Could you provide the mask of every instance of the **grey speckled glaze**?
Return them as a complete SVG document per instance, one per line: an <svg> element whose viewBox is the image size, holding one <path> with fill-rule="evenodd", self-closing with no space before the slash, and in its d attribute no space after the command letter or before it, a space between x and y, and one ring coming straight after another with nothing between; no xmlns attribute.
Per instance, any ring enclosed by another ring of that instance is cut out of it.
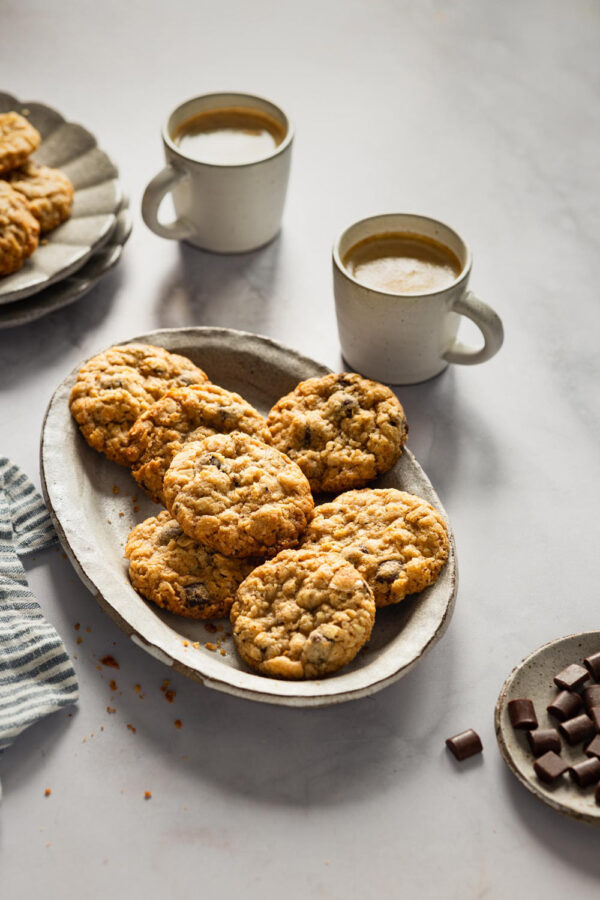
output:
<svg viewBox="0 0 600 900"><path fill-rule="evenodd" d="M0 279L0 305L19 301L40 291L80 269L94 251L107 241L116 224L116 215L122 198L117 169L105 153L98 148L95 137L81 125L67 122L57 111L41 103L21 101L12 95L0 92L0 113L15 111L26 114L29 121L42 134L42 143L31 157L38 163L61 169L71 179L75 192L71 218L43 237L46 243L40 245L18 272Z"/></svg>
<svg viewBox="0 0 600 900"><path fill-rule="evenodd" d="M581 790L566 773L553 785L546 785L538 779L533 769L534 758L530 750L525 732L514 731L508 716L507 705L510 700L525 697L531 699L534 705L540 728L556 727L556 720L548 715L546 708L559 691L553 681L554 676L571 663L582 663L584 658L600 650L600 631L592 631L567 636L551 642L537 649L514 668L504 685L498 699L495 712L495 730L501 753L510 770L529 791L553 809L576 820L600 826L600 806L595 803L594 794L595 785ZM572 747L562 738L561 756L570 764L586 759L582 744Z"/></svg>
<svg viewBox="0 0 600 900"><path fill-rule="evenodd" d="M127 198L123 198L116 215L116 222L106 241L94 251L84 265L74 273L25 299L0 306L0 330L28 324L56 310L72 304L88 293L104 275L117 264L132 230L132 219Z"/></svg>
<svg viewBox="0 0 600 900"><path fill-rule="evenodd" d="M348 668L324 680L293 683L259 676L246 669L236 655L231 640L223 642L228 655L222 656L203 647L207 637L203 624L170 615L145 602L130 586L122 546L135 523L157 513L160 508L143 496L127 470L113 464L85 444L69 411L68 400L79 366L61 383L50 403L42 432L41 465L44 493L62 543L78 573L104 609L133 640L157 658L210 687L253 700L293 706L324 706L368 695L388 685L410 670L445 631L453 610L457 586L457 569L452 532L450 557L436 585L398 605L379 610L371 641ZM301 380L330 371L323 366L267 338L228 329L196 328L154 332L131 339L148 341L192 358L217 383L241 393L263 413ZM396 487L423 496L445 515L435 491L411 452L406 450L393 470L374 482L374 486ZM134 513L131 495L137 495L139 510Z"/></svg>

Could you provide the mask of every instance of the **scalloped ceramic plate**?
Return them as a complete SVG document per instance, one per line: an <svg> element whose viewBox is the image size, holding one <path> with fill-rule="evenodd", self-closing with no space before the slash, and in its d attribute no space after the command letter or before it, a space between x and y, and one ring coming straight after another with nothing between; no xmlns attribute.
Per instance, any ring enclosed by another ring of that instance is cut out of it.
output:
<svg viewBox="0 0 600 900"><path fill-rule="evenodd" d="M27 118L42 134L42 143L32 156L36 162L62 169L70 179L75 190L72 215L66 222L44 236L46 243L40 245L19 271L11 275L0 278L0 305L18 301L32 295L81 268L93 252L108 238L116 223L116 214L122 199L117 169L106 154L98 148L95 137L79 124L67 122L56 110L37 102L23 102L8 93L0 93L0 114L13 110L27 114Z"/></svg>
<svg viewBox="0 0 600 900"><path fill-rule="evenodd" d="M116 223L107 240L95 250L81 268L71 275L25 299L0 306L0 330L20 326L34 321L54 311L69 305L78 300L96 285L103 275L116 265L121 256L123 248L130 235L132 228L132 221L128 200L124 197L116 216Z"/></svg>
<svg viewBox="0 0 600 900"><path fill-rule="evenodd" d="M507 705L510 700L525 697L531 699L534 704L540 728L556 727L556 721L548 715L546 708L559 691L553 683L553 677L570 663L582 663L584 658L600 650L600 630L570 635L551 642L536 650L515 667L504 684L496 705L495 716L495 730L501 753L510 770L531 793L551 808L574 819L600 826L600 807L594 801L594 787L579 789L566 773L554 786L544 784L538 779L533 769L534 758L529 748L526 735L513 729L508 716ZM561 755L571 764L586 758L581 745L572 748L563 739Z"/></svg>
<svg viewBox="0 0 600 900"><path fill-rule="evenodd" d="M323 706L368 695L388 685L409 671L444 633L453 611L457 586L456 556L452 534L449 560L436 584L398 605L378 610L371 641L350 665L326 679L290 683L261 676L246 668L236 655L231 639L224 639L224 634L208 635L202 623L174 616L143 600L130 585L122 548L133 525L161 509L145 497L126 469L113 464L86 445L69 413L68 400L79 366L58 387L48 407L42 433L41 470L44 493L61 542L80 577L106 611L132 640L164 663L207 686L249 699L293 706ZM191 328L155 332L129 339L146 341L187 356L203 368L214 382L241 394L263 413L301 380L329 372L325 367L267 338L227 329ZM396 487L421 495L446 515L428 479L410 451L406 449L394 469L372 484L376 486ZM205 648L205 641L222 639L225 656Z"/></svg>

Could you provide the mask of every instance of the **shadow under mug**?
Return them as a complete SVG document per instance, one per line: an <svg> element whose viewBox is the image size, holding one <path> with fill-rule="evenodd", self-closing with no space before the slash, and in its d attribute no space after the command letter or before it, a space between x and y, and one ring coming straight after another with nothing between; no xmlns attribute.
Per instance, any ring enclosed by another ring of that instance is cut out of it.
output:
<svg viewBox="0 0 600 900"><path fill-rule="evenodd" d="M219 253L234 253L251 251L269 243L277 234L280 228L288 182L294 129L286 115L278 106L263 98L248 94L228 92L203 95L183 103L172 112L162 130L162 136L166 165L147 185L142 202L142 216L147 226L159 236L184 241L202 249ZM225 107L249 108L265 113L275 119L285 130L284 140L265 158L246 163L220 164L199 161L183 154L173 139L180 125L200 112ZM159 207L165 195L171 192L176 215L174 222L164 223L158 219Z"/></svg>
<svg viewBox="0 0 600 900"><path fill-rule="evenodd" d="M472 263L471 252L458 234L440 221L421 215L401 213L374 216L354 223L340 235L333 247L333 275L337 321L343 357L354 370L373 379L391 384L412 384L426 380L440 373L451 363L472 365L486 361L497 353L503 342L503 325L496 312L467 289ZM344 266L343 259L351 248L363 239L390 233L408 233L433 239L449 248L461 263L460 273L452 284L442 290L420 294L402 294L387 292L366 286L357 281ZM481 349L472 348L456 340L461 315L466 316L476 324L483 335L484 343Z"/></svg>

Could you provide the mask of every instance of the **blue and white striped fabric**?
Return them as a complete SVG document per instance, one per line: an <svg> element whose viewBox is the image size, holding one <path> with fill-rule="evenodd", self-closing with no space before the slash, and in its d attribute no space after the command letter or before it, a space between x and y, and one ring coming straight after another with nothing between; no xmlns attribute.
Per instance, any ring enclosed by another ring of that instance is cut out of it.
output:
<svg viewBox="0 0 600 900"><path fill-rule="evenodd" d="M50 518L42 499L26 475L6 458L0 456L0 754L26 728L42 717L78 700L78 686L73 666L62 641L53 626L44 619L41 609L30 590L20 558L50 546L57 540Z"/></svg>

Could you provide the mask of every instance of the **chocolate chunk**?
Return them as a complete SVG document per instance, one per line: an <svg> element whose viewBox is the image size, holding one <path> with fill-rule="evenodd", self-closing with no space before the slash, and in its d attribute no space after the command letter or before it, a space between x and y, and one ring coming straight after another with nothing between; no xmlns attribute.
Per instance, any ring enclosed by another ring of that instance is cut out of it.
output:
<svg viewBox="0 0 600 900"><path fill-rule="evenodd" d="M561 759L561 757L552 751L549 751L534 762L534 769L539 779L546 783L552 783L565 772L569 768L568 764Z"/></svg>
<svg viewBox="0 0 600 900"><path fill-rule="evenodd" d="M559 687L568 690L575 690L582 686L585 681L589 679L590 675L588 671L581 665L574 663L568 666L560 672L554 678L554 682Z"/></svg>
<svg viewBox="0 0 600 900"><path fill-rule="evenodd" d="M558 726L570 745L575 745L593 736L596 732L596 728L593 721L584 713L562 723Z"/></svg>
<svg viewBox="0 0 600 900"><path fill-rule="evenodd" d="M591 758L578 763L570 767L570 775L579 787L587 787L600 781L600 758L594 756Z"/></svg>
<svg viewBox="0 0 600 900"><path fill-rule="evenodd" d="M205 584L201 582L186 585L184 588L185 602L191 608L201 608L210 604L211 598Z"/></svg>
<svg viewBox="0 0 600 900"><path fill-rule="evenodd" d="M591 655L584 659L584 664L592 676L596 681L600 682L600 652Z"/></svg>
<svg viewBox="0 0 600 900"><path fill-rule="evenodd" d="M593 740L589 743L585 749L586 756L593 756L600 757L600 735L596 735Z"/></svg>
<svg viewBox="0 0 600 900"><path fill-rule="evenodd" d="M583 693L583 699L588 712L594 707L600 707L600 684L596 685L591 685L584 688Z"/></svg>
<svg viewBox="0 0 600 900"><path fill-rule="evenodd" d="M508 712L511 723L514 729L531 730L537 728L538 722L533 704L530 699L522 698L509 701L507 705Z"/></svg>
<svg viewBox="0 0 600 900"><path fill-rule="evenodd" d="M445 743L457 760L462 761L482 751L483 747L479 736L472 728L447 739Z"/></svg>
<svg viewBox="0 0 600 900"><path fill-rule="evenodd" d="M391 560L385 560L378 565L375 575L375 581L382 583L392 583L398 578L402 570L402 565L399 561Z"/></svg>
<svg viewBox="0 0 600 900"><path fill-rule="evenodd" d="M553 751L558 754L561 750L562 745L558 731L552 727L545 729L538 729L528 732L527 737L534 756L538 757L549 751Z"/></svg>
<svg viewBox="0 0 600 900"><path fill-rule="evenodd" d="M600 732L600 706L592 707L592 708L589 712L591 718L594 723L596 730Z"/></svg>
<svg viewBox="0 0 600 900"><path fill-rule="evenodd" d="M547 708L548 713L553 716L561 722L571 718L578 712L582 705L582 700L578 694L567 691L561 691L554 699L552 703Z"/></svg>

